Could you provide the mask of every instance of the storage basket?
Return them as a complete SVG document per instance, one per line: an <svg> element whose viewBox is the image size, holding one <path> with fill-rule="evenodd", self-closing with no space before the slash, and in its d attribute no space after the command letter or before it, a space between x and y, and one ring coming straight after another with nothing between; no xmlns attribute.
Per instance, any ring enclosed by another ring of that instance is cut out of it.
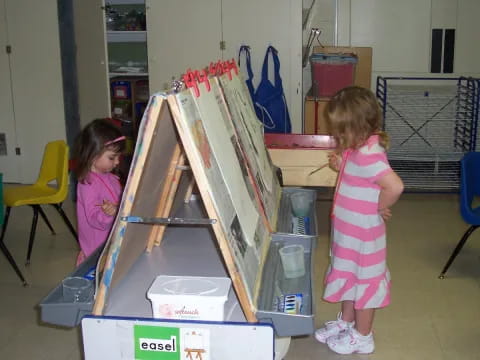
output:
<svg viewBox="0 0 480 360"><path fill-rule="evenodd" d="M317 53L311 55L310 59L312 72L312 84L313 96L318 97L328 97L332 96L341 89L353 85L355 73L355 67L358 59L353 55L343 54L327 54Z"/></svg>

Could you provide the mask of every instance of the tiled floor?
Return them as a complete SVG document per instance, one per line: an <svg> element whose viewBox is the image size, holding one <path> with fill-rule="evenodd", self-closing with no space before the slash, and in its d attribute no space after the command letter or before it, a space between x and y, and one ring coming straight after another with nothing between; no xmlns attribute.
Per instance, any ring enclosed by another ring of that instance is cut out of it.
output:
<svg viewBox="0 0 480 360"><path fill-rule="evenodd" d="M475 232L443 281L436 277L467 226L459 216L457 195L424 195L406 194L394 208L394 215L388 226L388 259L393 281L392 305L377 312L375 323L376 352L369 356L339 356L328 350L325 345L317 343L311 336L293 339L285 360L324 359L377 359L386 360L409 359L455 360L480 359L480 232ZM36 305L73 267L77 251L77 245L53 208L45 208L57 232L53 237L40 219L31 265L26 268L22 263L25 258L32 211L28 208L13 209L6 238L6 242L30 283L29 287L23 288L4 256L0 256L0 359L14 359L65 360L82 359L80 329L65 329L41 324ZM330 201L318 201L320 237L316 255L317 296L316 321L318 325L334 318L339 306L321 301L323 274L326 268L328 248L328 212ZM67 205L67 213L74 220L72 208Z"/></svg>

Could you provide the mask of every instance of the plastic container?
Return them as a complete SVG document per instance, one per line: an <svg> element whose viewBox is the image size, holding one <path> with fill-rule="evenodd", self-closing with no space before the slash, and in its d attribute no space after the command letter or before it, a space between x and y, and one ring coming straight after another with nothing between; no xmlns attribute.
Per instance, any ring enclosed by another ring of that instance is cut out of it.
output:
<svg viewBox="0 0 480 360"><path fill-rule="evenodd" d="M65 278L62 282L63 296L63 300L68 303L75 302L88 302L93 300L93 283L91 280L81 277L76 276L74 277L69 277Z"/></svg>
<svg viewBox="0 0 480 360"><path fill-rule="evenodd" d="M120 80L111 80L111 85L112 99L131 99L132 95L131 83L130 81Z"/></svg>
<svg viewBox="0 0 480 360"><path fill-rule="evenodd" d="M215 277L170 276L161 275L155 279L147 293L147 297L152 301L153 318L199 320L224 321L224 306L227 300L231 285L231 278Z"/></svg>
<svg viewBox="0 0 480 360"><path fill-rule="evenodd" d="M310 194L305 192L297 192L290 195L292 210L293 214L297 217L305 217L309 215L313 200Z"/></svg>
<svg viewBox="0 0 480 360"><path fill-rule="evenodd" d="M279 252L284 272L285 278L289 279L301 277L305 275L304 247L300 244L286 245L279 249Z"/></svg>
<svg viewBox="0 0 480 360"><path fill-rule="evenodd" d="M313 54L310 58L312 74L312 81L313 97L328 97L332 96L338 91L345 87L352 86L354 83L355 69L357 61L356 57L352 55L330 54Z"/></svg>

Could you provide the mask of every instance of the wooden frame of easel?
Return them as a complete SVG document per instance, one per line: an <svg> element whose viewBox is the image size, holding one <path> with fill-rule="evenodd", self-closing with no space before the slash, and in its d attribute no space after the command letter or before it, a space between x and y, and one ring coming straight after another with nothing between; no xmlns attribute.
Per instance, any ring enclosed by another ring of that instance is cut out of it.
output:
<svg viewBox="0 0 480 360"><path fill-rule="evenodd" d="M196 182L209 218L218 220L212 227L238 299L248 322L256 322L254 300L257 294L261 278L261 269L270 243L262 239L258 249L259 253L254 267L255 275L249 277L244 273L251 270L248 262L239 263L237 235L233 236L232 218L224 218L225 214L221 209L218 196L214 199L212 186L205 174L205 154L192 139L192 127L186 128L182 118L184 109L179 106L178 100L176 96L154 95L150 101L142 121L131 169L118 215L108 241L97 268L97 279L99 279L93 313L97 315L102 315L111 288L125 275L136 260L144 251L150 252L154 245L160 245L166 226L162 225L147 225L124 222L121 218L132 215L147 217L168 217L177 191L181 174L187 157L195 179L190 181L184 201L190 198L193 188ZM242 170L247 186L254 188L255 197L246 195L256 205L258 213L256 229L266 228L270 230L275 226L265 222L276 220L280 197L273 199L268 203L268 211L273 213L265 214L265 208L260 202L264 200L265 193L260 194L258 185L259 169L255 168L256 176L250 170L251 163L244 159L244 165L249 169L248 173ZM279 197L277 178L273 172L267 175L273 177L275 186L272 193ZM246 156L246 150L236 151L230 149L239 159ZM217 109L223 119L228 109L225 103L222 109ZM190 105L195 106L193 91L189 89ZM230 189L220 193L224 196L234 190ZM132 240L134 234L136 239L145 238L145 242ZM212 94L204 94L212 101ZM227 207L235 212L233 204ZM213 85L220 89L220 82ZM234 220L238 222L236 211ZM224 121L233 121L230 117ZM239 139L235 139L237 148ZM248 199L242 198L242 203Z"/></svg>

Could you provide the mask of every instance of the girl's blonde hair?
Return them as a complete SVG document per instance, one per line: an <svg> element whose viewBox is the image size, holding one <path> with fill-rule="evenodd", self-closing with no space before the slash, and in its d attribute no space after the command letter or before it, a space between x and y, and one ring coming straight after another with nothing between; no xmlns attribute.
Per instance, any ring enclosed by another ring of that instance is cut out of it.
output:
<svg viewBox="0 0 480 360"><path fill-rule="evenodd" d="M325 109L325 114L330 132L335 140L339 151L358 148L364 144L370 136L375 134L379 135L381 145L386 149L388 148L388 135L384 132L380 130L382 126L382 111L374 95L369 89L353 86L342 89L337 92L328 103Z"/></svg>
<svg viewBox="0 0 480 360"><path fill-rule="evenodd" d="M75 162L75 171L78 181L84 183L93 163L97 157L103 154L107 149L121 154L125 149L125 141L118 141L122 136L121 130L110 121L106 119L95 119L85 127L77 137L74 148L74 154L73 158Z"/></svg>

